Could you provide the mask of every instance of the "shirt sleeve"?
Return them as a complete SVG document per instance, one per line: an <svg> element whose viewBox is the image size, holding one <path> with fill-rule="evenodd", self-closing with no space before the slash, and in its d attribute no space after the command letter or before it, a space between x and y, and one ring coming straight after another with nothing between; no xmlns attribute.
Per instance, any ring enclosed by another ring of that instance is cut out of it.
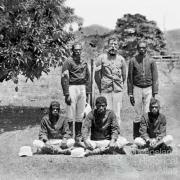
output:
<svg viewBox="0 0 180 180"><path fill-rule="evenodd" d="M152 62L151 66L152 76L152 94L158 94L158 85L159 87L158 78L158 72L156 63L153 59Z"/></svg>
<svg viewBox="0 0 180 180"><path fill-rule="evenodd" d="M126 63L124 58L122 56L122 72L123 84L125 82L126 78Z"/></svg>
<svg viewBox="0 0 180 180"><path fill-rule="evenodd" d="M87 94L92 93L91 81L89 68L87 63L86 70L86 81L87 79L86 84L86 92Z"/></svg>
<svg viewBox="0 0 180 180"><path fill-rule="evenodd" d="M118 123L117 118L114 112L112 111L111 115L111 119L112 125L111 124L112 130L111 139L117 140L118 138L119 133L120 135L120 128Z"/></svg>
<svg viewBox="0 0 180 180"><path fill-rule="evenodd" d="M39 139L43 141L44 142L46 142L48 139L48 133L46 121L45 117L43 117L41 121L39 135Z"/></svg>
<svg viewBox="0 0 180 180"><path fill-rule="evenodd" d="M128 70L127 86L128 95L133 95L133 60L130 60Z"/></svg>
<svg viewBox="0 0 180 180"><path fill-rule="evenodd" d="M166 120L165 116L161 116L161 120L159 132L157 135L156 139L159 140L160 140L164 137L166 136Z"/></svg>
<svg viewBox="0 0 180 180"><path fill-rule="evenodd" d="M92 123L92 118L93 120L92 115L93 117L92 112L92 110L85 118L82 124L82 136L83 140L87 140L90 135Z"/></svg>
<svg viewBox="0 0 180 180"><path fill-rule="evenodd" d="M69 95L69 70L70 66L68 60L66 60L63 65L62 68L61 83L61 84L63 91L64 96L65 95Z"/></svg>
<svg viewBox="0 0 180 180"><path fill-rule="evenodd" d="M102 72L102 62L101 57L98 57L96 62L95 65L95 73L94 78L99 91L101 94L101 86Z"/></svg>
<svg viewBox="0 0 180 180"><path fill-rule="evenodd" d="M147 132L147 124L145 116L143 115L141 119L140 128L139 130L141 137L142 138L146 141L148 141L150 138Z"/></svg>

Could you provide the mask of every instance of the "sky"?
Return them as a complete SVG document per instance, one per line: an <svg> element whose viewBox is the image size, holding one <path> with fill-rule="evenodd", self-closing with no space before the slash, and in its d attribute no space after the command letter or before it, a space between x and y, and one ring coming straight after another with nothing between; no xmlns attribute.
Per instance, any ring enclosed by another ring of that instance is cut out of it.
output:
<svg viewBox="0 0 180 180"><path fill-rule="evenodd" d="M129 14L134 14L139 13L145 16L148 20L152 20L156 21L157 24L160 29L164 31L169 30L175 29L179 29L180 27L180 0L67 0L66 5L75 9L75 14L83 18L84 20L83 26L88 26L94 24L96 24L107 27L111 29L114 29L118 18L122 18L124 14L131 13Z"/></svg>

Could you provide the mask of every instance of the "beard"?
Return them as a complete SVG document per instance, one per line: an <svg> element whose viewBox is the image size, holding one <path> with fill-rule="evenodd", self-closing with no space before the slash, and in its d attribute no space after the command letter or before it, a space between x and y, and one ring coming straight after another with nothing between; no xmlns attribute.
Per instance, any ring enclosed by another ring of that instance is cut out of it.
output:
<svg viewBox="0 0 180 180"><path fill-rule="evenodd" d="M117 53L117 49L109 49L108 52L110 56L115 56Z"/></svg>

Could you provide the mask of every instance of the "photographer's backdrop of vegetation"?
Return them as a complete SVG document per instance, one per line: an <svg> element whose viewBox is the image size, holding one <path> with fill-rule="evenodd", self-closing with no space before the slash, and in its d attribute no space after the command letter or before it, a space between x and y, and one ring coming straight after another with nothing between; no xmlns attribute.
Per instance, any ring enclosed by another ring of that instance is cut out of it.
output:
<svg viewBox="0 0 180 180"><path fill-rule="evenodd" d="M48 106L51 100L58 100L63 104L63 97L60 84L61 72L61 66L63 62L70 54L70 48L73 41L81 41L83 44L83 56L89 63L92 58L95 59L98 54L106 50L106 45L108 37L112 36L116 36L120 39L119 53L123 55L127 61L136 53L136 43L141 39L145 40L148 44L149 52L154 55L164 54L168 54L174 51L180 51L180 30L168 31L163 33L154 21L146 19L146 17L140 14L126 14L122 17L117 17L117 20L115 29L110 29L97 25L92 25L88 27L83 27L83 22L82 18L76 16L73 9L65 5L65 0L1 0L0 3L0 76L1 83L0 100L0 105L33 106ZM75 32L71 26L71 22L78 24L79 29ZM68 30L65 29L69 26Z"/></svg>

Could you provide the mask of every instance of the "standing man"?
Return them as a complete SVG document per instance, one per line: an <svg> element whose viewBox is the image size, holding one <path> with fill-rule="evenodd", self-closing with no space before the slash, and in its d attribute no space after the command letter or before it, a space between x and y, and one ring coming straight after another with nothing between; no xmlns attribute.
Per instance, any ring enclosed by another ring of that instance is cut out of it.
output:
<svg viewBox="0 0 180 180"><path fill-rule="evenodd" d="M65 98L65 103L67 104L66 113L68 114L66 114L69 119L72 128L72 124L73 126L73 135L77 143L78 142L79 142L81 138L81 131L83 115L86 103L86 94L89 94L91 90L90 85L90 75L87 62L84 61L81 56L82 48L81 44L79 43L74 43L72 47L72 56L64 62L62 69L62 75L61 82L63 91Z"/></svg>
<svg viewBox="0 0 180 180"><path fill-rule="evenodd" d="M117 117L119 125L121 121L120 112L122 105L123 88L126 77L126 66L124 58L118 54L118 39L114 37L110 37L108 41L108 46L107 53L105 53L99 56L96 62L95 79L95 81L98 87L99 91L101 95L106 97L108 106L108 108L113 110Z"/></svg>
<svg viewBox="0 0 180 180"><path fill-rule="evenodd" d="M134 139L139 136L139 127L141 119L142 114L147 113L149 109L149 104L151 97L155 97L156 94L158 94L158 74L156 62L147 54L147 46L146 42L142 41L140 41L137 46L138 54L130 60L129 65L128 73L127 86L128 94L130 98L130 102L133 107L134 105L135 113L136 111L136 116L134 121L133 134Z"/></svg>

